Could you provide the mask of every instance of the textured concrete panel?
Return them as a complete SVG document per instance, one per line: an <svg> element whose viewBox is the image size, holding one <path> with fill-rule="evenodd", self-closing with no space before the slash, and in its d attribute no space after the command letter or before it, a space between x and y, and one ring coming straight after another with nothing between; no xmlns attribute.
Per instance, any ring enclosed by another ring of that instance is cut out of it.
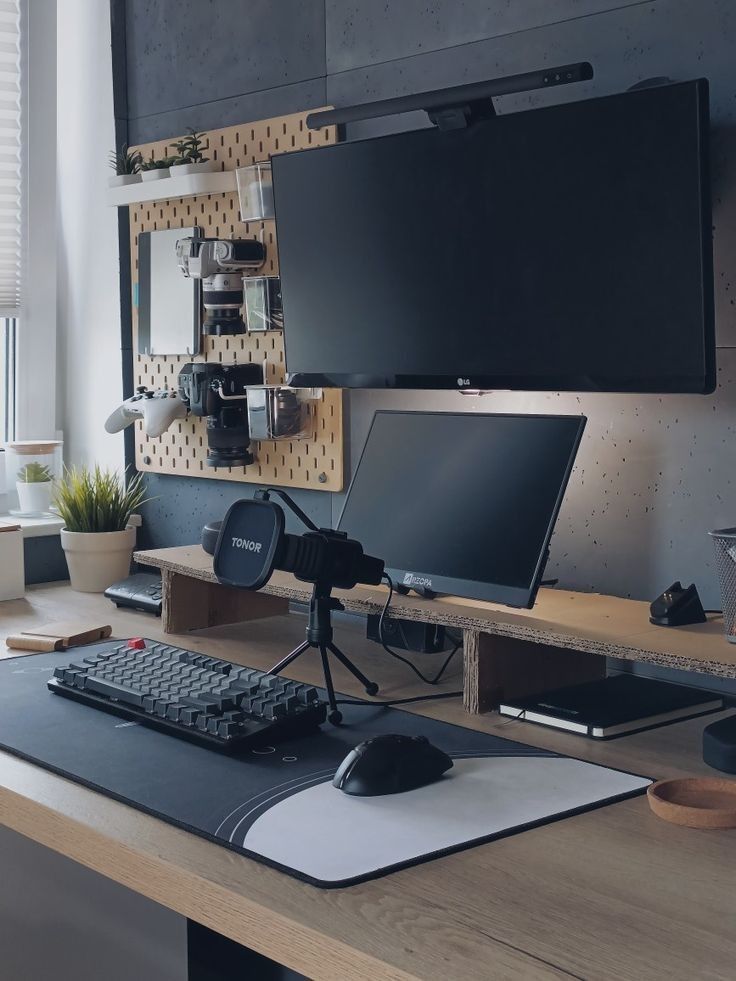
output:
<svg viewBox="0 0 736 981"><path fill-rule="evenodd" d="M205 131L324 106L326 102L325 79L319 78L280 87L205 103L132 119L128 122L129 144L134 145L153 141L184 133L188 127Z"/></svg>
<svg viewBox="0 0 736 981"><path fill-rule="evenodd" d="M145 522L138 536L138 548L163 547L200 542L202 526L209 521L221 519L234 501L252 497L258 486L230 483L223 481L200 480L169 475L146 474L145 481L148 493L153 498L141 510ZM328 526L331 518L331 494L305 491L296 489L287 492L318 526ZM287 510L286 517L287 531L300 533L305 530Z"/></svg>
<svg viewBox="0 0 736 981"><path fill-rule="evenodd" d="M620 7L634 6L647 0L558 0L554 3L544 0L526 0L522 3L503 0L442 0L429 4L421 0L326 0L327 73L332 73L469 43L484 39L522 32L544 25L555 24Z"/></svg>
<svg viewBox="0 0 736 981"><path fill-rule="evenodd" d="M334 105L346 105L516 73L548 65L590 60L596 73L590 82L496 100L498 112L515 111L542 105L619 92L646 78L665 76L678 80L706 76L710 81L713 130L714 252L716 284L717 335L719 344L736 345L736 118L736 76L733 53L736 48L736 5L730 0L700 0L696 9L689 0L659 0L653 3L627 7L550 26L328 77L327 100ZM394 119L388 125L377 121L348 127L348 137L359 138L404 127L407 121ZM421 115L413 114L409 125L424 124Z"/></svg>
<svg viewBox="0 0 736 981"><path fill-rule="evenodd" d="M126 37L129 117L133 118L204 103L323 76L325 72L323 0L253 0L247 3L219 0L128 0L126 7Z"/></svg>
<svg viewBox="0 0 736 981"><path fill-rule="evenodd" d="M657 396L500 392L473 399L454 393L354 391L351 397L351 458L357 462L374 411L379 408L458 411L585 414L589 420L554 536L546 577L559 577L564 588L592 590L643 599L652 598L677 578L698 583L706 607L721 608L708 529L736 524L736 349L720 351L719 390L712 396ZM466 472L457 478L476 479L471 459ZM333 507L338 515L345 495L335 495ZM438 445L436 466L442 463L442 447Z"/></svg>

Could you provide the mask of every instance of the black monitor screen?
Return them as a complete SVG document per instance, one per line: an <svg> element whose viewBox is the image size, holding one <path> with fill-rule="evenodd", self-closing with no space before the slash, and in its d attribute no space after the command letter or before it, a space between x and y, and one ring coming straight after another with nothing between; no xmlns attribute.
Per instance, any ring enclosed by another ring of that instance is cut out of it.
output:
<svg viewBox="0 0 736 981"><path fill-rule="evenodd" d="M395 583L531 608L544 566L549 541L585 423L584 417L376 411L338 526L362 543L365 551L384 560Z"/></svg>
<svg viewBox="0 0 736 981"><path fill-rule="evenodd" d="M273 173L285 330L286 367L295 384L358 387L566 389L592 391L712 391L715 385L707 82L689 82L504 115L450 132L426 129L273 156Z"/></svg>

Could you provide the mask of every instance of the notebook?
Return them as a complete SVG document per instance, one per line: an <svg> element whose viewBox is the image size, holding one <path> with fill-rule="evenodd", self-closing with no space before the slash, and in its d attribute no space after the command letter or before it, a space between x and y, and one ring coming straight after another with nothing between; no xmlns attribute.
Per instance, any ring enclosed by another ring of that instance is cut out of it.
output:
<svg viewBox="0 0 736 981"><path fill-rule="evenodd" d="M502 703L499 707L500 714L580 734L593 738L604 739L626 734L723 709L723 698L712 693L669 683L630 675L621 674L582 684L562 688Z"/></svg>

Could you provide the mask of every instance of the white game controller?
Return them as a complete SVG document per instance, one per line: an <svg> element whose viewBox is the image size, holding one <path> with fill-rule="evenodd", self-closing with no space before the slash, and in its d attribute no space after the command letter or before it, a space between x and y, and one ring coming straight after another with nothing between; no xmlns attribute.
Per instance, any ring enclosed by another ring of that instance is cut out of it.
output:
<svg viewBox="0 0 736 981"><path fill-rule="evenodd" d="M154 391L140 385L134 395L124 401L109 417L105 423L105 430L109 433L117 433L133 423L137 419L143 419L145 432L148 436L157 437L162 435L176 419L184 418L188 412L187 407L181 400L176 392L165 389Z"/></svg>

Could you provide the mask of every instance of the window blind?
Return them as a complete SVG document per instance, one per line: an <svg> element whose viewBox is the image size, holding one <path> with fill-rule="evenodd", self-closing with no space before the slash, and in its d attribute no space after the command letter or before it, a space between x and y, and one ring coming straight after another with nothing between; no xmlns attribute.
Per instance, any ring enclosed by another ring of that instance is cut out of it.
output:
<svg viewBox="0 0 736 981"><path fill-rule="evenodd" d="M21 212L22 195L21 190L21 77L20 0L0 0L0 317L17 317L20 302L22 233Z"/></svg>

